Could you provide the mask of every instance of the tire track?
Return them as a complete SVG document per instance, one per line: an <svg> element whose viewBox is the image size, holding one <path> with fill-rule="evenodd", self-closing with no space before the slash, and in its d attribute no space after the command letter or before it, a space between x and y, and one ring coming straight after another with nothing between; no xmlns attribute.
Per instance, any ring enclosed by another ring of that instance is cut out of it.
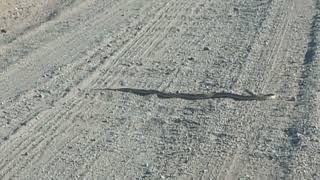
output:
<svg viewBox="0 0 320 180"><path fill-rule="evenodd" d="M245 75L240 76L239 80L243 79L247 80L243 82L241 81L235 84L237 88L238 86L243 87L244 85L249 86L254 82L259 92L264 92L267 85L269 81L264 81L273 73L267 73L270 68L273 70L274 63L277 59L272 57L276 57L281 49L287 47L281 47L283 46L282 42L285 37L288 26L291 20L293 11L292 9L294 5L293 1L289 0L285 10L278 27L275 31L271 41L270 46L266 51L262 51L259 58L252 63L248 64L245 69L241 71ZM260 115L254 110L258 107L255 105L250 105L243 115L242 119L245 120L248 125L245 132L251 132L245 136L246 141L241 144L236 151L230 164L223 165L227 168L227 176L222 175L225 174L224 169L221 170L218 177L236 178L234 176L241 172L237 167L243 160L246 156L242 155L248 155L255 148L254 143L257 139L257 130L259 130L260 124L256 119L252 118ZM258 73L260 75L256 76L250 75ZM259 77L260 80L258 80L254 77ZM262 60L267 59L267 62ZM257 67L263 68L263 70L258 68ZM260 64L263 63L263 65Z"/></svg>
<svg viewBox="0 0 320 180"><path fill-rule="evenodd" d="M44 107L46 108L41 107L37 107L41 103L35 103L35 105L32 105L28 107L27 106L27 111L22 110L26 108L26 106L23 105L20 107L15 106L19 103L25 104L25 98L29 100L31 99L28 96L34 94L35 89L32 89L25 92L17 98L20 98L11 102L13 102L14 103L8 102L4 102L2 103L6 105L2 108L8 110L5 110L7 113L14 114L15 118L12 118L19 122L18 117L19 119L24 117L27 115L24 113L28 113L32 108L32 110L38 112L32 115L34 115L50 107L50 106ZM78 39L76 38L77 34L73 34L73 37L71 37L71 41L67 42L66 46L72 46L72 43L76 41ZM115 16L115 12L119 12L119 8L116 8L115 11L111 11L111 16L108 16L109 20L112 20L112 17ZM8 109L8 107L11 107L7 104L10 103L15 108L12 110ZM50 80L51 84L56 79L50 79ZM120 6L120 10L123 6L124 8L126 4ZM28 121L23 121L23 124L26 124L27 122ZM18 126L16 129L16 130L13 131L13 133L17 131ZM6 136L5 139L8 139L9 137L10 136ZM31 102L34 103L34 99L32 99ZM16 113L14 113L14 111L19 111ZM85 64L87 62L81 62ZM66 72L68 72L68 69L66 69ZM8 69L8 73L10 70L11 69ZM72 66L67 67L70 68L68 67L72 68ZM46 84L50 84L50 83L46 83ZM70 38L69 36L67 39ZM73 64L76 65L77 63ZM57 47L56 44L55 47ZM28 98L26 98L27 95ZM55 43L58 44L60 43ZM55 51L50 51L53 52ZM60 95L55 95L58 96Z"/></svg>
<svg viewBox="0 0 320 180"><path fill-rule="evenodd" d="M69 68L65 70L66 72L72 69L76 69L76 68L81 66L85 64L87 62L80 62L79 65L75 64L71 66L71 69ZM72 66L77 66L75 68ZM90 58L92 58L91 56ZM94 55L95 57L95 54ZM66 96L66 95L65 94L65 96Z"/></svg>
<svg viewBox="0 0 320 180"><path fill-rule="evenodd" d="M89 167L93 166L96 162L100 160L99 158L103 156L104 157L108 157L109 155L105 153L101 154L103 155L100 155L92 161L91 165L89 165ZM132 158L125 158L127 159L124 163L128 165L134 159L135 155L129 156ZM111 168L113 169L111 173L109 174L119 174L119 170L121 173L122 171L116 168ZM126 137L124 135L121 139L117 140L117 142L125 142ZM158 42L153 40L154 44L158 44L162 42L164 40L160 39ZM86 171L82 173L80 174L83 174L85 177L90 172ZM127 130L123 130L123 132L128 132L125 134L127 134L130 129ZM177 23L173 19L171 24ZM171 25L166 26L169 27L166 29L170 29ZM166 33L165 32L162 36L162 37L165 36ZM160 84L166 81L164 79ZM122 97L124 97L121 95L116 95ZM139 58L143 60L145 58ZM127 166L125 165L123 166L126 166L122 168L124 168ZM187 8L183 8L181 9L185 9ZM114 97L117 99L119 98ZM189 7L189 5L186 6ZM182 11L181 14L183 14ZM179 15L176 16L179 17ZM154 46L157 47L157 45ZM147 53L146 53L144 54L149 54ZM134 82L134 81L135 80L131 81ZM156 102L153 103L156 104ZM157 114L158 113L154 112L155 113ZM171 78L173 77L172 75ZM171 42L170 40L169 42ZM135 153L137 153L136 151Z"/></svg>
<svg viewBox="0 0 320 180"><path fill-rule="evenodd" d="M252 163L249 157L259 139L259 131L264 115L260 108L266 109L272 105L254 104L239 104L232 101L195 103L187 104L183 100L173 103L159 102L154 99L141 98L133 96L124 96L118 93L95 94L89 91L90 86L100 88L102 83L112 85L123 78L119 75L123 72L132 86L138 79L125 72L137 67L137 63L148 62L149 53L158 48L162 50L173 42L166 37L171 27L178 25L180 16L185 14L184 8L189 7L191 3L181 1L177 2L171 1L164 4L155 17L144 26L139 32L112 55L99 55L100 51L95 51L90 58L101 59L97 66L78 81L70 85L70 90L52 104L51 108L44 110L31 119L27 127L22 128L1 146L0 174L4 174L1 178L25 177L24 174L35 177L39 174L50 175L54 177L85 178L90 175L90 170L101 173L94 168L108 167L102 172L106 176L118 175L122 177L138 177L142 179L151 177L168 178L203 175L203 179L220 173L219 178L225 177L235 178L231 175L239 173L239 164L248 159L247 163ZM241 80L236 82L233 87L242 88L246 85L242 82L248 82L253 75L259 73L259 77L264 79L248 85L260 86L255 89L266 90L267 86L271 81L271 75L280 69L281 61L277 62L280 58L279 52L288 46L286 42L286 32L292 18L290 14L292 10L288 10L289 16L285 17L286 11L282 8L281 21L276 28L272 28L276 34L270 38L272 43L264 52L258 51L262 58L247 63L245 69L250 72L242 72ZM141 83L144 88L152 83L159 85L156 89L166 84L167 88L174 87L174 73L158 80L160 83L143 79ZM93 112L103 112L104 120L107 126L101 128ZM63 70L80 68L86 64L85 59L68 66ZM94 141L82 138L89 134L83 133L91 128L97 128L98 133L90 136ZM68 144L79 144L71 154L64 154L69 148ZM262 73L257 72L264 67L255 69L259 62L267 59ZM225 120L219 116L235 115L240 117L240 122L233 118ZM152 161L155 165L142 165L138 163ZM293 139L296 137L296 131L288 135ZM233 131L229 129L238 127L243 129ZM93 124L86 126L82 120ZM217 152L225 152L214 158ZM167 19L166 14L175 14ZM258 122L254 117L263 117ZM149 156L139 161L142 155ZM229 156L233 156L232 162L228 161ZM231 68L227 68L222 72L229 72ZM111 135L112 130L116 132L116 136ZM112 136L110 143L107 136ZM164 58L171 57L166 53ZM170 62L175 61L170 59L164 62ZM226 113L219 108L227 109ZM286 1L285 6L292 1ZM69 161L75 159L72 165ZM213 134L217 139L212 140ZM244 164L242 169L249 165ZM179 69L173 72L179 73ZM31 174L34 170L37 174ZM142 145L142 149L137 148Z"/></svg>
<svg viewBox="0 0 320 180"><path fill-rule="evenodd" d="M109 116L113 117L108 124L109 127L108 130L105 129L92 137L94 140L94 142L89 142L83 143L83 147L77 153L70 157L59 153L56 155L57 159L62 158L67 162L71 160L75 161L78 167L72 169L73 171L72 176L74 176L82 178L88 171L84 169L91 167L91 164L94 163L97 158L101 157L104 153L114 151L117 146L119 135L111 135L116 136L111 139L113 140L108 140L109 131L114 132L117 134L127 134L128 123L133 123L129 121L122 122L117 119L117 115L121 117L121 114L125 112L122 111L131 111L131 109L125 108L127 109L120 108L119 110L115 109L111 106L109 106L110 101L101 100L97 101L97 100L103 98L103 99L107 98L103 96L97 96L97 94L92 94L90 98L93 98L84 104L92 104L88 107L83 107L80 109L81 113L75 113L78 114L87 114L94 111L99 112L94 108L101 107L103 110L105 117L103 119L109 120ZM121 107L122 102L123 103L128 104L125 101L121 102L119 97L112 100L112 104L117 104ZM54 161L55 157L51 157L49 161L43 163L48 165L54 163L54 166L61 167ZM45 174L49 171L54 174L59 172L59 170L53 170L49 167L50 168L43 168L48 170L45 172L40 172ZM79 143L80 138L81 134L77 134L79 135L72 141ZM92 122L93 118L83 117L87 120L94 124L96 122ZM97 126L92 125L93 128ZM131 107L129 104L127 107ZM75 144L70 142L69 144ZM116 115L113 114L116 113Z"/></svg>
<svg viewBox="0 0 320 180"><path fill-rule="evenodd" d="M173 127L173 129L174 129L174 128Z"/></svg>
<svg viewBox="0 0 320 180"><path fill-rule="evenodd" d="M105 60L101 60L100 53L103 53L101 49L108 47L108 42L111 38L108 38L103 41L101 46L96 48L97 50L81 58L81 60L75 62L58 68L57 73L54 71L52 77L39 89L31 89L24 93L16 99L5 102L2 108L5 113L10 115L2 115L10 119L14 119L18 122L23 121L23 124L27 124L31 118L28 120L24 120L24 117L28 116L30 117L34 116L40 112L45 110L53 106L55 102L59 101L59 99L64 98L69 90L70 89L80 83L82 79L84 79L90 75L94 71L96 67L102 65ZM35 101L35 96L43 96L38 92L42 91L41 88L46 89L51 89L46 87L62 87L57 90L49 92L44 98L39 98L39 102ZM18 131L19 127L15 127L11 134L13 134ZM32 102L31 105L25 106L25 102ZM29 114L32 108L32 111L38 113ZM21 107L17 107L18 103L22 103ZM150 4L146 4L147 8L151 6ZM88 64L88 59L93 62ZM10 135L5 137L6 141ZM27 110L23 111L22 112L22 108ZM116 12L113 16L117 16ZM113 21L111 16L109 19ZM67 76L69 78L65 81ZM12 115L15 118L11 118ZM147 9L142 9L143 11ZM19 111L15 113L14 111Z"/></svg>
<svg viewBox="0 0 320 180"><path fill-rule="evenodd" d="M100 75L101 77L101 72L106 72L112 67L116 66L119 60L124 55L131 49L131 46L135 47L137 42L143 37L145 33L149 31L154 25L157 21L156 21L151 24L146 25L143 29L139 31L138 35L133 39L132 39L127 43L126 43L122 49L113 55L115 56L110 57L109 61L103 63L103 65L98 68L87 78L82 82L81 83L77 89L85 89L86 86L89 86L90 82L92 84L96 83L97 80L98 82ZM160 16L158 12L155 19L159 19L159 15L161 18L161 13L160 11ZM165 6L168 6L169 3L166 3ZM166 8L164 7L161 9L163 10Z"/></svg>
<svg viewBox="0 0 320 180"><path fill-rule="evenodd" d="M59 121L55 123L57 127L53 127L53 125L48 125L47 130L44 131L46 132L50 132L49 137L47 136L46 138L38 140L37 144L34 146L37 147L41 143L47 139L49 139L45 144L47 144L51 142L55 135L60 133L61 131L58 131L56 134L56 129L51 132L49 130L57 128L62 127L62 125L59 126L58 124L62 122ZM24 149L26 149L30 152L32 152L33 148L33 147L28 146L26 147L22 144L18 145L18 146L20 150L17 151L17 153L12 153L13 155L11 158L13 162L15 156L18 154L21 154ZM6 174L14 168L15 168L14 163L8 163L6 161L6 165L2 165L0 169L1 169L2 172L6 172L3 174ZM73 99L72 98L68 98L66 97L71 97L74 95L67 94L65 97L68 99L64 99L62 100L64 101L55 103L55 106L60 107L65 107L62 102L68 102L69 99ZM64 115L63 114L55 118L54 116L53 119L48 121L47 124L51 122L56 120L63 120ZM46 124L38 124L38 128L39 127L41 128L37 130L40 131L47 126L46 125ZM15 148L10 147L9 150L12 151L13 149L15 150L18 148ZM39 116L43 119L45 119L45 116L41 116L43 115ZM11 166L13 164L13 167L9 168L7 168L7 166ZM53 112L52 111L48 111L49 115ZM64 113L66 113L71 110L69 109ZM66 131L66 129L62 129L62 132L65 131ZM31 142L34 142L36 140L31 140ZM24 139L25 141L23 142L29 142ZM32 158L37 156L35 155ZM46 112L43 113L46 114ZM37 139L37 137L34 138ZM69 107L71 106L66 106ZM57 113L60 114L62 113Z"/></svg>
<svg viewBox="0 0 320 180"><path fill-rule="evenodd" d="M262 86L262 90L265 90L270 83L271 79L273 78L273 74L277 74L275 73L278 72L279 65L282 63L284 58L279 57L280 50L281 50L284 45L284 48L288 48L288 45L283 42L287 34L289 27L290 23L292 23L294 9L295 5L294 0L289 0L288 3L288 8L285 14L284 13L285 18L282 24L284 24L283 25L278 32L279 32L279 37L275 38L276 43L271 51L270 55L267 60L267 62L271 62L268 69L270 70L266 72L268 74L264 75L267 77L263 80L265 81L264 86ZM284 57L288 56L287 55L287 51L283 56Z"/></svg>
<svg viewBox="0 0 320 180"><path fill-rule="evenodd" d="M41 124L41 126L35 126L31 129L25 128L20 131L27 131L25 132L20 132L22 135L10 141L10 144L6 143L0 147L3 154L7 156L0 159L6 159L6 161L1 162L0 165L1 178L6 177L12 171L16 169L18 170L22 168L31 162L32 162L39 152L34 150L42 147L46 148L46 146L52 141L54 137L64 132L69 128L66 123L70 123L70 121L64 121L64 119L68 119L69 113L70 110L75 108L80 109L76 106L81 106L81 101L80 99L65 107L67 107L64 111L60 112L57 110L55 115L52 111L41 113L37 119L46 119L48 120L46 124ZM23 155L27 151L29 160L23 161L24 158ZM21 138L21 136L24 137L26 138ZM53 117L49 117L53 115ZM30 136L30 134L34 134Z"/></svg>
<svg viewBox="0 0 320 180"><path fill-rule="evenodd" d="M67 30L59 26L65 21L76 21L71 17L79 16L77 13L91 5L86 1L79 4L74 4L77 6L69 7L72 9L66 12L58 18L49 22L43 24L37 28L30 32L26 33L22 36L8 45L1 48L2 56L1 58L6 59L11 59L11 63L8 62L4 67L7 66L5 70L0 72L0 74L10 71L10 66L17 64L19 64L22 59L24 59L30 55L30 52L34 52L34 49L42 49L44 45L43 42L52 41L56 42L50 44L50 50L56 50L62 47L56 45L61 43L61 39L69 40L69 44L70 43L80 37L83 32L85 32L92 27L98 26L101 22L96 23L95 24L96 20L92 20L86 19L92 24L72 24L76 26L78 25L79 29L83 29L83 31L77 31L70 28ZM100 18L107 16L111 20L115 14L125 7L128 1L111 1L109 6L112 7L112 3L118 5L120 8L111 8L111 11L107 11L106 10L107 14L101 14ZM57 29L59 33L55 32L51 32L50 29ZM16 51L12 52L13 47ZM57 39L59 40L57 44ZM18 53L16 52L21 52L23 53ZM56 52L52 51L51 53ZM33 37L37 37L36 39ZM106 15L110 14L109 16Z"/></svg>
<svg viewBox="0 0 320 180"><path fill-rule="evenodd" d="M266 83L260 80L255 81L256 75L252 76L252 74L261 72L262 70L264 79L268 75L266 71L270 68L264 67L264 64L269 64L270 62L261 61L265 59L274 61L276 60L269 58L275 56L277 49L281 48L281 43L278 42L278 39L283 37L287 28L288 19L287 12L289 12L290 6L286 6L285 13L279 12L282 14L281 19L278 26L275 30L274 36L271 39L271 43L269 43L269 47L266 51L261 51L255 52L251 48L247 59L248 59L243 66L239 72L237 79L232 86L234 90L235 89L251 88L254 90L256 88L252 87L252 83L259 82L258 85ZM234 140L238 144L241 140L241 145L235 148L238 149L231 149L227 150L232 158L230 161L226 157L225 160L220 160L225 163L220 166L220 170L216 170L217 172L213 173L215 164L209 160L207 165L205 169L210 170L207 172L202 174L203 179L211 177L210 178L214 177L219 178L235 178L232 174L236 174L240 171L237 167L240 163L238 158L241 158L244 153L242 151L247 151L243 139L247 139L247 142L254 142L254 137L244 137L247 135L244 134ZM246 108L245 112L240 112L239 116L242 120L246 122L245 124L250 124L254 121L251 117L259 116L255 112L255 108L260 105L258 102L258 105L252 104L247 104L250 108ZM253 39L259 43L262 41L260 37L269 38L266 36L262 36L261 34L265 33L263 25L269 23L270 19L263 18L260 22L258 27L257 32ZM255 135L252 131L251 126L240 125L247 128L242 131L250 134ZM243 107L243 104L229 104L228 108L235 109ZM259 6L273 6L267 4L273 2L265 2L267 3ZM259 54L259 58L255 58L255 53ZM259 88L259 92L263 92L264 88ZM208 159L213 159L212 154ZM238 126L232 124L231 126L239 127ZM272 20L274 20L276 15L275 14ZM246 121L251 118L251 121ZM254 45L252 48L256 48ZM256 76L260 78L262 76ZM249 127L251 129L246 129ZM263 65L259 64L263 63Z"/></svg>
<svg viewBox="0 0 320 180"><path fill-rule="evenodd" d="M100 155L94 159L95 160L90 163L89 167L91 167L99 161L101 156L106 157L110 156L105 153L101 154L103 155ZM127 159L124 163L128 165L131 161L135 161L134 160L135 155L129 156L132 158L127 158ZM154 43L156 48L158 43L159 44L164 40L158 38L158 41L153 40L153 45ZM122 137L121 139L117 140L117 142L124 142L126 137ZM117 95L115 98L113 95L113 99L121 99L120 97L124 97L121 95ZM85 176L87 176L89 172L87 170L81 173L82 174ZM129 80L134 78L127 77L124 79L129 78L128 82L134 82L134 80L132 81ZM118 170L117 172L111 171L114 172L110 174L119 174ZM170 24L174 24L176 23L175 21L177 20L172 20L172 23ZM151 106L153 106L157 104L158 103L154 102ZM170 29L171 25L169 25L165 27L169 27L166 29ZM144 54L149 54L146 52L142 54L144 55L142 56L147 56ZM163 82L167 82L164 80L159 84L163 84ZM163 34L162 37L165 36L166 33L161 33ZM145 58L140 58L142 61L139 62L143 62L143 60ZM176 17L178 17L180 16L178 12ZM130 132L125 131L126 133L124 134L128 134ZM171 76L166 79L171 78L174 76ZM188 7L191 5L184 5ZM187 8L183 7L185 8L181 8L182 10ZM183 14L183 11L181 11L181 14ZM146 82L150 82L148 81L146 80ZM117 98L117 97L119 96L119 98ZM169 44L168 42L167 44ZM154 48L153 46L152 48ZM142 47L141 49L143 49ZM157 85L159 85L158 83ZM137 153L136 151L135 153ZM200 2L199 3L200 5Z"/></svg>
<svg viewBox="0 0 320 180"><path fill-rule="evenodd" d="M184 10L190 7L190 2L188 3L184 3L183 1L179 1L181 2L177 2L174 6L171 6L172 9L166 11L165 14L175 14L175 15L172 20L168 22L165 20L160 21L160 17L159 19L153 27L143 35L145 37L140 39L142 41L132 46L136 46L137 48L131 51L137 53L132 56L132 54L130 54L131 49L124 53L127 53L120 57L126 59L130 57L133 60L137 57L142 60L138 63L142 63L145 56L156 47L165 40L165 37L171 27L173 27L177 22L177 17L180 17L183 13L184 15ZM107 83L112 85L117 79L117 78L109 80L108 77L113 78L119 76L123 70L125 68L121 68L121 70L116 70L117 73L110 75L108 74L110 73L105 73L103 78ZM96 162L103 154L104 153L101 153L90 162L89 163L84 165L84 166L89 167L93 166ZM81 177L85 176L89 173L87 168L82 168L81 173L80 171ZM154 35L153 34L156 30L162 28L160 27L165 27L165 29L159 33ZM129 82L130 81L131 77L127 77ZM101 83L97 83L93 86L96 86ZM161 84L167 81L163 80ZM176 7L180 7L177 11ZM124 141L119 139L118 139L117 141ZM152 38L147 38L151 36ZM127 164L129 163L127 159ZM119 98L115 98L113 99L117 99ZM126 130L122 130L120 131L124 131ZM122 126L125 127L125 125ZM175 13L172 12L177 12Z"/></svg>
<svg viewBox="0 0 320 180"><path fill-rule="evenodd" d="M245 26L253 26L254 30L255 30L253 35L247 37L246 48L245 54L243 56L235 57L238 59L232 59L233 63L240 64L239 68L235 68L231 65L225 68L231 73L234 78L232 78L230 84L227 88L238 90L244 90L240 88L242 88L243 84L251 88L250 83L252 78L250 73L252 69L263 66L259 60L263 58L260 54L260 57L252 57L256 55L253 48L257 48L254 45L261 40L261 36L264 32L265 29L264 24L268 23L268 12L272 11L271 9L273 4L272 0L266 0L262 1L251 1L255 4L251 8L250 3L246 4L245 2L240 6L243 12L239 15L241 21L247 25ZM220 82L226 82L230 81L228 76L224 76ZM249 18L252 18L254 25L249 24L251 21L247 22ZM238 23L235 27L235 31L239 27ZM233 42L229 42L231 44L227 45L233 47ZM244 81L242 80L246 80L250 78L250 82ZM266 36L262 38L267 38ZM257 53L262 53L260 51ZM242 13L245 15L241 15Z"/></svg>
<svg viewBox="0 0 320 180"><path fill-rule="evenodd" d="M265 50L259 51L256 58L255 55L252 51L252 56L248 57L251 61L245 61L247 62L243 69L240 72L238 80L235 84L236 89L245 85L251 87L253 82L259 82L259 84L264 83L262 82L270 81L270 76L273 72L274 67L278 59L276 57L278 54L284 38L290 21L290 16L289 11L293 8L293 4L292 0L288 0L288 4L290 4L284 11L280 12L281 14L279 22L274 34L271 39L267 44L268 48ZM257 91L262 92L268 83L265 83L265 86L260 87L256 87ZM258 38L263 36L263 31L256 36ZM240 81L244 79L246 81ZM258 40L258 42L262 40ZM263 44L262 42L259 43ZM252 74L257 73L254 75Z"/></svg>
<svg viewBox="0 0 320 180"><path fill-rule="evenodd" d="M93 99L88 99L89 97L84 100L83 98L79 98L79 103L78 101L77 107L71 107L67 106L68 108L63 116L56 117L54 118L56 123L54 125L48 126L50 129L42 131L44 132L48 132L52 131L52 133L48 134L46 139L50 139L41 147L37 147L39 150L39 152L36 151L36 158L32 159L31 160L32 167L28 168L33 168L37 167L40 168L44 166L48 166L53 160L60 155L59 152L68 146L73 144L73 142L78 142L82 135L78 130L86 130L82 129L77 130L80 122L82 118L78 115L84 114L88 114L94 110L94 106L92 105ZM89 145L81 150L81 154L85 154L87 148L91 148L93 145L89 143ZM95 136L95 142L99 141L99 139L103 139L105 137ZM26 168L23 172L29 172ZM47 156L48 152L52 156ZM53 152L51 148L55 148ZM68 118L68 121L63 121ZM52 114L48 113L48 116ZM55 125L57 127L51 127ZM65 134L68 137L64 137ZM49 172L50 168L47 169ZM63 140L66 139L66 141Z"/></svg>
<svg viewBox="0 0 320 180"><path fill-rule="evenodd" d="M280 163L280 167L283 174L283 179L289 179L297 175L310 178L317 174L311 174L310 171L299 174L295 171L299 169L298 167L293 168L292 165L299 162L300 155L304 150L306 148L313 148L306 146L313 145L316 149L318 144L317 140L312 141L314 137L318 137L320 133L317 129L318 123L316 119L319 119L317 93L319 89L319 65L317 53L318 51L319 40L320 14L320 0L314 0L316 14L312 17L312 21L310 27L309 40L301 69L301 79L298 84L299 88L294 110L298 112L293 117L293 122L289 122L289 127L284 131L287 135L287 144L283 146L283 150L281 153L285 155L279 159ZM310 168L314 171L314 161L319 158L314 155L309 154L308 157L313 157L311 161L307 165L313 164ZM300 167L304 169L306 167Z"/></svg>
<svg viewBox="0 0 320 180"><path fill-rule="evenodd" d="M190 121L179 120L183 122L179 123L174 123L161 128L166 129L163 131L168 131L168 133L170 133L169 137L161 137L161 140L162 138L164 144L159 147L158 152L166 151L167 150L171 152L172 154L168 153L167 155L160 154L156 154L158 155L161 162L159 162L155 163L163 169L160 169L160 173L166 173L167 171L171 172L181 168L181 166L180 161L178 155L184 155L180 152L175 152L176 149L178 149L180 144L175 144L174 147L169 144L165 144L174 138L176 143L181 143L181 147L183 144L179 138L185 138L178 135L180 135L181 134L176 134L179 129L180 125L190 130L187 134L191 136L197 134L201 134L200 136L196 138L201 138L201 135L204 135L203 131L206 131L205 125L200 126L203 122L201 121L198 125L198 122L193 122L197 125L192 125ZM169 166L170 161L171 161L171 163L173 158L175 163L172 165L179 164L179 168L178 166L175 167ZM164 162L162 161L165 161L169 164L160 164ZM200 151L202 151L201 148L194 148L196 149ZM163 149L168 147L173 149L169 149L163 150ZM182 108L184 104L183 103L181 103L183 104L179 104ZM188 140L187 144L190 145L190 143ZM190 107L186 104L186 108ZM194 143L198 143L196 139ZM167 119L169 120L167 121L171 120L173 119ZM189 139L187 139L191 141L193 140ZM152 106L156 106L154 105L149 105ZM168 115L163 115L166 116ZM167 176L162 176L165 177Z"/></svg>
<svg viewBox="0 0 320 180"><path fill-rule="evenodd" d="M154 22L150 27L140 34L140 38L128 45L126 50L122 52L116 57L118 61L122 59L130 59L131 61L135 61L135 58L138 57L143 60L147 53L154 49L156 45L162 42L166 38L164 38L170 28L175 24L177 19L184 8L188 7L188 3L178 1L171 5L171 2L175 1L171 1L167 4L167 8L163 9L157 16L157 18ZM97 78L93 83L97 85L100 84L105 84L112 85L119 81L119 76L124 72L127 67L126 65L120 67L120 69L112 68L112 74L110 74L109 69L112 67L118 66L119 63L114 63L109 67L102 70L104 72L102 76L103 82L96 82L100 80ZM166 19L165 14L175 14L172 21ZM164 30L158 33L157 30L163 28L164 26ZM134 66L133 62L129 62L129 64ZM172 13L176 11L178 13ZM142 63L143 61L137 62Z"/></svg>
<svg viewBox="0 0 320 180"><path fill-rule="evenodd" d="M93 110L92 108L87 108L88 101L79 100L77 107L70 108L66 114L60 117L55 118L56 123L48 127L51 128L46 131L41 131L46 133L46 137L44 139L48 141L38 145L37 149L31 149L26 152L34 152L34 155L30 157L29 164L33 164L28 168L33 169L41 168L49 164L52 160L58 156L61 150L79 139L80 134L77 130L78 123L76 122L79 114L89 112ZM68 119L69 121L64 122L63 119ZM24 168L24 172L28 172L28 169L25 169ZM22 169L18 169L17 172L21 172ZM82 150L85 152L85 149ZM47 132L51 132L50 134Z"/></svg>

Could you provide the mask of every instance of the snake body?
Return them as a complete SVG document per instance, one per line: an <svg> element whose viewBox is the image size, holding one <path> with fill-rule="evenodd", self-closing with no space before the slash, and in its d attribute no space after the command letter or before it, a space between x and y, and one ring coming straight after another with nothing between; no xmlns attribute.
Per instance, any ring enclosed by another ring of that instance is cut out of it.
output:
<svg viewBox="0 0 320 180"><path fill-rule="evenodd" d="M102 89L93 89L96 90L117 91L135 94L140 96L157 95L157 97L163 99L176 98L188 100L197 100L208 99L227 98L232 99L238 101L262 101L274 99L276 98L275 94L261 94L257 95L248 91L246 92L250 95L242 95L233 93L225 92L218 92L203 94L183 93L175 92L177 93L163 92L156 90L139 89L127 88L104 88Z"/></svg>

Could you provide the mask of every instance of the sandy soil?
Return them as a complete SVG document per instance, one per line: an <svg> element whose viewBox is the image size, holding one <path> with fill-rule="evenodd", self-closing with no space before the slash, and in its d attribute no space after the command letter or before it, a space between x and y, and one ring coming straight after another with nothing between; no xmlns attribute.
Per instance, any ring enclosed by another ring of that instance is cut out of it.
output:
<svg viewBox="0 0 320 180"><path fill-rule="evenodd" d="M320 130L319 117L320 71L318 50L320 2L316 0L227 0L111 0L107 1L89 0L49 0L43 1L1 0L0 8L0 179L320 179ZM154 95L144 96L123 92L93 90L101 88L126 88L151 89L167 92L196 93L225 92L244 94L246 89L256 93L273 93L277 95L277 99L264 101L236 101L227 98L203 100L161 99Z"/></svg>

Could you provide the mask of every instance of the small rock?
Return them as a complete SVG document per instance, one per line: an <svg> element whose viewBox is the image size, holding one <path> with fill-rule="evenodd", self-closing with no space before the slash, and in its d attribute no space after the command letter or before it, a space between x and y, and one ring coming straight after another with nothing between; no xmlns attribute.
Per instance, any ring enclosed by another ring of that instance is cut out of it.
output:
<svg viewBox="0 0 320 180"><path fill-rule="evenodd" d="M194 57L188 57L188 60L194 60Z"/></svg>
<svg viewBox="0 0 320 180"><path fill-rule="evenodd" d="M5 137L1 138L5 141L9 139L9 137L7 136Z"/></svg>
<svg viewBox="0 0 320 180"><path fill-rule="evenodd" d="M296 101L296 97L292 97L287 100L289 101Z"/></svg>
<svg viewBox="0 0 320 180"><path fill-rule="evenodd" d="M27 124L27 122L23 122L19 124L22 126L26 126Z"/></svg>
<svg viewBox="0 0 320 180"><path fill-rule="evenodd" d="M205 51L209 51L211 49L208 47L204 47L203 50Z"/></svg>
<svg viewBox="0 0 320 180"><path fill-rule="evenodd" d="M1 29L0 31L1 33L5 33L8 32L4 29Z"/></svg>
<svg viewBox="0 0 320 180"><path fill-rule="evenodd" d="M152 172L148 169L146 169L145 174L152 174Z"/></svg>
<svg viewBox="0 0 320 180"><path fill-rule="evenodd" d="M32 97L36 98L44 98L44 95L42 94L37 94Z"/></svg>

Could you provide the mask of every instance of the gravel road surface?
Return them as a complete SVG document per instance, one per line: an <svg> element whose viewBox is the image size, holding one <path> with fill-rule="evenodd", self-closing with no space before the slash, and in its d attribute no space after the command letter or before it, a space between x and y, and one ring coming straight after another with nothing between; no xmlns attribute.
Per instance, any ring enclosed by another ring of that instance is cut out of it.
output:
<svg viewBox="0 0 320 180"><path fill-rule="evenodd" d="M320 25L320 0L98 0L0 0L0 179L201 179L320 179L320 57L319 53ZM177 98L160 98L154 94L141 94L128 91L110 91L106 89L128 88L168 93L199 94L223 92L246 96L246 89L256 94L275 94L275 99L244 101L238 101L229 98L188 100Z"/></svg>

